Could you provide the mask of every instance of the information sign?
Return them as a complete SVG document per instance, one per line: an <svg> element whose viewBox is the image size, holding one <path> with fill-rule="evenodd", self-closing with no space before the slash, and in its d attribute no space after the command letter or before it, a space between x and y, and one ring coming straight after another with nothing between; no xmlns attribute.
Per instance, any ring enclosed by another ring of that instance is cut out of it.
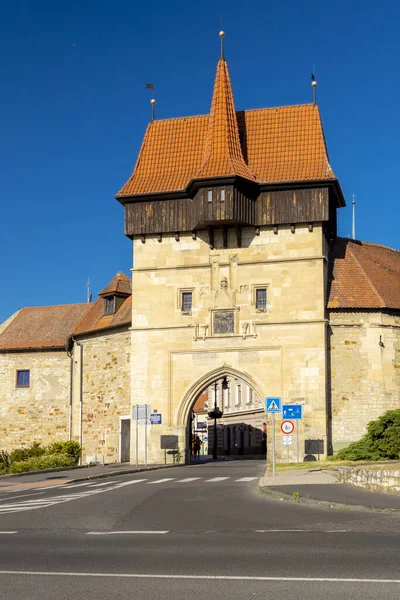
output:
<svg viewBox="0 0 400 600"><path fill-rule="evenodd" d="M153 425L161 425L162 423L162 414L158 413L154 413L150 415L150 423Z"/></svg>
<svg viewBox="0 0 400 600"><path fill-rule="evenodd" d="M281 412L281 398L279 397L267 397L265 401L266 412L269 413L277 413Z"/></svg>
<svg viewBox="0 0 400 600"><path fill-rule="evenodd" d="M303 417L303 406L299 404L284 404L282 407L282 415L283 419L297 420L301 420Z"/></svg>
<svg viewBox="0 0 400 600"><path fill-rule="evenodd" d="M292 445L293 442L292 435L283 435L282 438L282 445L284 446L288 446Z"/></svg>

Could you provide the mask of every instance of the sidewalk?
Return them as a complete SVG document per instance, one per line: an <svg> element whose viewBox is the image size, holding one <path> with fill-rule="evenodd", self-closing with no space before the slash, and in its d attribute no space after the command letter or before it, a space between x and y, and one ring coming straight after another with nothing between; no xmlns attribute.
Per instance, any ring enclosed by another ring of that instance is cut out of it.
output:
<svg viewBox="0 0 400 600"><path fill-rule="evenodd" d="M260 489L265 493L277 498L304 504L317 504L332 508L341 508L347 510L369 510L389 512L400 511L400 495L382 493L370 491L362 488L339 482L333 470L322 470L311 468L307 470L294 470L278 472L274 478L268 471L259 481Z"/></svg>
<svg viewBox="0 0 400 600"><path fill-rule="evenodd" d="M0 493L5 492L14 492L29 489L58 486L77 482L141 472L162 469L166 469L181 466L178 464L168 464L150 465L146 468L144 465L137 467L128 463L113 463L115 464L77 467L70 469L55 469L30 473L7 475L0 477Z"/></svg>

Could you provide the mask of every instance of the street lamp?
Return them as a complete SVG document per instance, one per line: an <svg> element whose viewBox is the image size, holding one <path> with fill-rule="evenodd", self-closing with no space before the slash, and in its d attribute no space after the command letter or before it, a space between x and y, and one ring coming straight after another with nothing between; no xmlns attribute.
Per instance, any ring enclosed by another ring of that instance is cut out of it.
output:
<svg viewBox="0 0 400 600"><path fill-rule="evenodd" d="M217 419L221 418L223 414L222 409L221 411L217 405L217 395L218 383L219 382L215 381L214 386L215 397L214 398L214 409L208 412L208 416L212 419L214 419L213 436L213 460L217 460ZM228 388L228 382L226 376L222 379L222 389L225 390Z"/></svg>

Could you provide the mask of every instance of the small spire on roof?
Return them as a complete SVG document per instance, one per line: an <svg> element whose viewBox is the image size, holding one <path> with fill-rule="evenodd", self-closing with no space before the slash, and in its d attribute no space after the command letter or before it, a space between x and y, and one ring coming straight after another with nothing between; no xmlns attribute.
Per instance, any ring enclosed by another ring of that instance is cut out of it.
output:
<svg viewBox="0 0 400 600"><path fill-rule="evenodd" d="M151 121L154 121L155 115L155 107L156 101L155 99L151 99L150 101L152 108L152 112Z"/></svg>
<svg viewBox="0 0 400 600"><path fill-rule="evenodd" d="M311 79L312 83L311 83L313 90L313 104L315 107L316 103L316 95L317 81L315 80L315 76L313 72L311 75Z"/></svg>
<svg viewBox="0 0 400 600"><path fill-rule="evenodd" d="M219 33L221 46L220 57L221 60L224 60L224 39L225 33L224 31L220 31Z"/></svg>

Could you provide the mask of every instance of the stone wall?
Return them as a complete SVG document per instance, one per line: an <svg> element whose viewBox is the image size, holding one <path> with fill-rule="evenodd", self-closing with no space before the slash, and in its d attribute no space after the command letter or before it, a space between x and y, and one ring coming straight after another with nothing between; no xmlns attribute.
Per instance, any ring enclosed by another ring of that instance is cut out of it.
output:
<svg viewBox="0 0 400 600"><path fill-rule="evenodd" d="M301 403L304 407L304 420L299 424L300 448L304 448L304 439L322 438L326 442L326 343L325 294L326 258L323 253L323 235L321 227L296 226L293 233L290 227L280 227L277 234L269 227L262 227L258 236L252 228L242 228L242 248L237 248L235 229L228 230L228 248L223 248L221 236L215 235L215 249L210 249L207 232L200 231L194 240L191 233L180 235L178 240L172 235L163 235L161 243L156 236L146 236L145 244L139 239L134 240L132 336L132 363L131 368L132 402L149 403L163 415L163 425L151 428L149 443L150 461L156 462L163 458L160 449L160 434L178 434L181 451L187 446L186 428L189 411L197 396L216 379L225 375L236 377L253 388L260 397L279 396L285 401ZM223 335L213 333L213 314L225 310L234 310L234 332ZM267 287L267 306L265 311L257 311L254 303L256 286ZM190 314L181 313L180 293L186 290L193 292L193 306ZM281 447L280 419L276 418L277 457L286 460L286 450ZM268 428L272 420L268 417Z"/></svg>
<svg viewBox="0 0 400 600"><path fill-rule="evenodd" d="M370 490L387 493L400 493L400 468L396 469L376 469L354 468L347 468L338 468L339 474L340 474L339 479L343 482Z"/></svg>
<svg viewBox="0 0 400 600"><path fill-rule="evenodd" d="M333 450L337 451L365 435L368 422L376 419L390 409L400 408L400 316L374 312L330 311L330 376L332 415L332 428Z"/></svg>
<svg viewBox="0 0 400 600"><path fill-rule="evenodd" d="M73 415L73 437L82 443L83 451L83 464L89 460L108 463L120 461L120 416L130 416L131 411L130 384L130 360L131 342L130 333L127 328L122 331L103 332L85 337L80 337L78 341L79 345L75 343L74 354L75 367L74 372ZM80 406L80 387L81 367L82 369L82 406Z"/></svg>
<svg viewBox="0 0 400 600"><path fill-rule="evenodd" d="M46 445L54 441L67 441L69 436L70 378L70 359L65 351L49 351L47 352L18 352L0 353L0 449L9 450L19 447L25 447L36 441ZM16 370L30 370L30 386L26 388L16 388Z"/></svg>

